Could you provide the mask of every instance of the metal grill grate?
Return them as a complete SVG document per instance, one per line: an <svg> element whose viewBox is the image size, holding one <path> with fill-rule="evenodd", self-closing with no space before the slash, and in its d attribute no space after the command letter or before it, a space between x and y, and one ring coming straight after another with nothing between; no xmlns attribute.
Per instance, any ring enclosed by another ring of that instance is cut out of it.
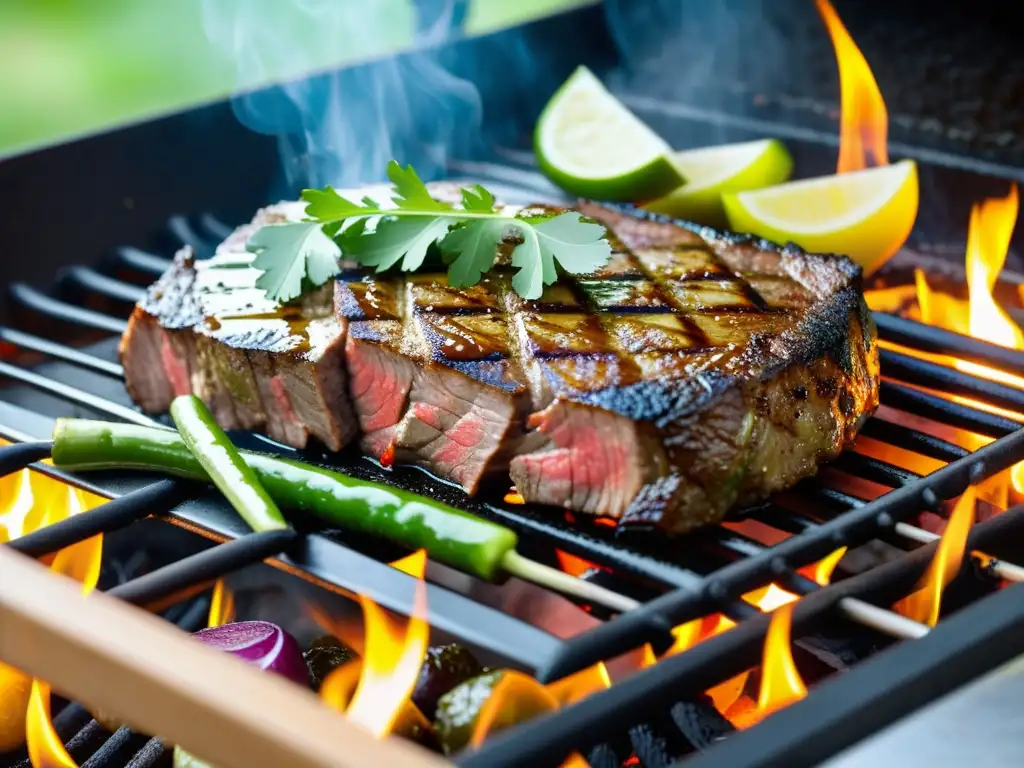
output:
<svg viewBox="0 0 1024 768"><path fill-rule="evenodd" d="M975 454L931 434L906 427L891 411L868 420L864 435L950 464L924 477L853 450L832 465L837 472L892 489L874 501L865 500L819 476L794 490L801 512L776 500L748 512L746 516L790 537L772 548L721 525L673 541L621 535L606 527L568 520L550 510L506 505L496 498L470 499L414 469L383 470L377 463L348 453L326 458L350 474L415 489L513 527L538 555L550 557L556 547L602 566L601 584L644 600L644 605L564 642L498 610L434 583L427 588L431 624L551 681L649 642L658 651L670 645L673 625L721 611L740 626L556 714L489 741L481 751L461 757L463 765L557 764L571 749L587 749L592 765L620 764L633 752L644 766L667 765L684 755L707 749L732 729L700 693L756 663L769 621L740 596L773 581L802 596L794 617L797 631L841 616L875 637L917 638L926 628L879 607L909 592L935 547L926 545L892 562L822 589L796 571L842 546L855 547L880 537L909 548L930 536L907 521L1024 458L1024 436L1016 422L917 389L943 390L1024 411L1024 395L1016 390L886 349L883 353L882 403L894 410L996 439ZM45 438L56 415L99 415L141 423L155 423L132 408L121 384L112 335L124 330L124 316L144 285L170 263L165 256L123 247L97 268L73 267L62 273L53 294L20 283L11 287L19 327L0 328L0 341L19 351L0 363L0 375L12 383L0 396L0 432L23 442L0 450L0 471L8 473L47 456ZM43 464L33 467L115 499L102 507L10 543L17 550L37 557L97 533L125 527L154 514L229 541L113 589L111 593L140 606L270 557L330 588L366 594L389 609L409 614L410 577L382 563L379 544L345 532L322 531L301 520L300 533L250 534L220 498L182 481L123 475L72 477ZM57 717L60 735L99 747L85 765L158 765L167 758L159 743L119 731L105 740L72 703ZM876 317L882 339L927 351L942 349L982 363L1023 368L1024 355L893 317ZM229 228L207 217L194 220L178 217L168 227L169 246L190 245L207 256ZM976 526L970 545L997 555L1024 529L1024 510L1013 510ZM991 618L994 635L1022 618L1022 607ZM913 698L890 697L884 709L892 717L918 705ZM532 198L544 185L527 176L529 189L505 190L507 199ZM909 646L940 645L950 621ZM473 171L499 181L519 172L480 166ZM863 735L868 717L846 729ZM256 436L238 436L241 441L267 448ZM982 662L994 666L1002 657L993 651ZM598 744L608 733L622 733L620 739ZM1013 566L995 565L1014 578Z"/></svg>

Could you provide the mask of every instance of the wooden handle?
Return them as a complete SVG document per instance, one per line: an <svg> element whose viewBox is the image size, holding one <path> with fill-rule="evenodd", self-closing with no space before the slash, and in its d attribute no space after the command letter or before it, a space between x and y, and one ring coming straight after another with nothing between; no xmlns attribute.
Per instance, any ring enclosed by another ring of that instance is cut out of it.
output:
<svg viewBox="0 0 1024 768"><path fill-rule="evenodd" d="M83 598L79 585L0 545L0 660L52 684L53 688L91 708L117 717L141 732L158 735L219 768L313 768L371 766L430 768L447 764L442 759L413 744L396 738L380 741L322 705L313 694L281 678L259 672L238 659L195 642L177 628L141 610L98 593Z"/></svg>

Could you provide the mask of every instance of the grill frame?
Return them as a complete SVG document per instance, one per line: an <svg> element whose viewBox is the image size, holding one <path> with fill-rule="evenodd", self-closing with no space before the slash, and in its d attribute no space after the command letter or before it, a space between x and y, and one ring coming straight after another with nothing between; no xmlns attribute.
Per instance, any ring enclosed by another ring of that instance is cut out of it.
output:
<svg viewBox="0 0 1024 768"><path fill-rule="evenodd" d="M539 654L534 642L512 642L517 648L530 648L530 658L509 656L545 680L555 679L648 641L658 650L670 644L669 628L691 618L720 611L740 622L740 627L659 664L656 673L642 674L526 728L490 740L481 751L458 758L463 765L514 765L525 759L553 759L587 734L616 722L623 707L650 714L658 691L672 690L673 701L711 686L699 682L711 667L719 677L729 665L756 663L768 619L738 597L773 580L806 597L798 603L794 628L836 613L840 597L860 594L845 581L824 589L794 572L840 546L886 534L896 522L959 494L966 485L1014 463L1024 452L1024 435L1011 420L945 401L894 382L885 382L882 395L1000 438L972 454L942 440L875 417L867 429L881 430L953 463L924 477L860 454L848 453L839 461L846 472L888 484L895 489L872 503L825 486L816 486L823 496L851 509L824 523L772 505L752 512L753 519L784 520L795 530L788 541L770 548L727 529L715 528L710 543L734 560L705 576L684 569L662 576L661 583L671 591L570 641L551 641ZM364 592L388 607L408 615L411 603L389 601L388 593L410 594L410 578L367 556L317 534L276 536L247 533L242 522L211 494L198 494L181 481L119 480L113 483L75 476L43 464L32 467L116 500L92 514L75 518L14 542L13 548L37 555L91 535L129 525L156 504L180 523L226 542L167 569L111 590L111 594L143 606L191 586L222 576L243 565L273 557L288 572L304 571L329 575L317 580L330 588ZM62 321L109 332L124 326L118 318L54 298L28 287L14 286L14 299L36 312L55 315ZM1 340L113 378L120 368L79 349L59 345L11 328L1 328ZM906 345L920 333L928 350L936 344L934 330L896 317L878 316L881 338ZM979 361L1006 365L1007 350L950 333L941 341ZM125 283L79 268L65 273L108 299L123 300L132 295ZM460 611L445 611L445 588L432 586L428 599L433 624L466 639L467 622L451 618ZM1016 404L1019 392L956 372L958 391ZM19 443L0 450L0 469L7 470L38 461L49 447L44 443ZM74 397L74 388L6 363L0 363L0 374L30 385L58 384L58 394ZM887 354L901 372L909 367L921 384L933 383L934 368L894 351ZM577 554L606 563L599 553L562 529L554 542ZM120 249L130 263L143 265L149 274L167 261L145 251ZM490 512L549 536L551 526L491 505ZM338 584L331 574L368 571L374 574L358 583ZM0 408L0 424L8 425L8 436L19 437L9 429L12 404ZM179 223L172 230L196 238L193 228ZM920 701L909 695L892 706L917 706ZM99 401L119 416L129 409ZM384 574L395 579L394 590L380 583ZM914 550L922 564L929 547ZM455 595L467 604L479 607L474 601Z"/></svg>

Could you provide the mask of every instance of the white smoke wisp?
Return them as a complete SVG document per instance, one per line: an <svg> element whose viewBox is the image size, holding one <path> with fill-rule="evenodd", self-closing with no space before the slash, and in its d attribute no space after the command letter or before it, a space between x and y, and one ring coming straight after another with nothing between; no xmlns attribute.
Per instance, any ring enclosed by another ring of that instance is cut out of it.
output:
<svg viewBox="0 0 1024 768"><path fill-rule="evenodd" d="M479 134L482 109L477 87L447 70L438 47L451 37L457 12L465 6L464 0L295 0L280 3L263 0L202 0L203 18L206 36L236 68L237 96L231 101L238 120L254 131L277 136L286 180L291 187L353 186L381 181L389 159L413 164L425 180L441 176L453 152L465 151ZM257 87L274 80L277 85ZM395 57L395 49L408 51Z"/></svg>

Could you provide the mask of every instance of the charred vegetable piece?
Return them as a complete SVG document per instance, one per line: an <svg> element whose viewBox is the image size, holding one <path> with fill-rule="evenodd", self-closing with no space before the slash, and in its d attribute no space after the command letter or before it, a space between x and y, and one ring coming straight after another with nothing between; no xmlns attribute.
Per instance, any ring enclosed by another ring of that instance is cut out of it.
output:
<svg viewBox="0 0 1024 768"><path fill-rule="evenodd" d="M229 438L218 425L202 400L192 394L175 398L170 407L170 414L185 444L202 466L212 482L224 495L243 519L256 531L263 531L287 528L287 523L274 501L263 487L252 468L247 465Z"/></svg>
<svg viewBox="0 0 1024 768"><path fill-rule="evenodd" d="M484 670L471 652L462 646L454 644L435 646L428 649L415 687L411 698L423 714L432 719L434 718L439 698L457 685L481 674Z"/></svg>
<svg viewBox="0 0 1024 768"><path fill-rule="evenodd" d="M325 635L313 641L303 656L308 672L310 682L315 692L319 690L325 678L335 669L349 662L360 658L356 652L332 635Z"/></svg>
<svg viewBox="0 0 1024 768"><path fill-rule="evenodd" d="M280 505L307 511L332 524L396 541L414 549L425 548L431 558L490 581L506 569L518 540L514 531L431 500L384 484L361 481L327 469L295 461L242 451L246 464L252 468L266 490ZM133 425L74 419L58 419L53 430L53 463L65 469L87 470L117 468L157 470L184 477L205 481L207 474L176 432Z"/></svg>
<svg viewBox="0 0 1024 768"><path fill-rule="evenodd" d="M471 738L481 709L504 674L504 670L495 670L465 681L440 697L437 703L434 729L445 753L449 755L456 753L466 746Z"/></svg>

